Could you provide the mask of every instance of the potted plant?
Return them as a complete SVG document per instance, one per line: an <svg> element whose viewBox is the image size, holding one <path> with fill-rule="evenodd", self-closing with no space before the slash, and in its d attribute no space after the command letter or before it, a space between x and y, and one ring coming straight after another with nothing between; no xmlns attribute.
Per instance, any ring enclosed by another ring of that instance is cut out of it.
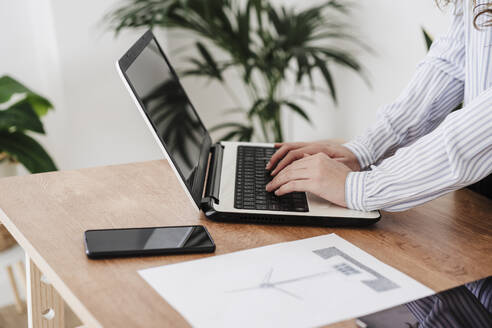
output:
<svg viewBox="0 0 492 328"><path fill-rule="evenodd" d="M44 149L29 133L35 133L44 134L45 132L43 125L40 118L53 108L52 104L45 98L29 89L19 82L9 76L5 75L0 78L0 163L3 167L3 172L0 172L3 176L15 174L15 165L18 163L22 164L29 172L36 173L57 170L56 165L50 156Z"/></svg>
<svg viewBox="0 0 492 328"><path fill-rule="evenodd" d="M36 173L57 170L56 166L50 156L38 142L27 133L32 132L43 134L46 133L40 118L53 108L52 104L45 98L29 89L19 82L9 76L5 75L0 78L0 176L6 176L15 175L17 162L23 164L26 169L32 173ZM4 226L0 224L0 251L10 247L15 244L15 241L5 228Z"/></svg>
<svg viewBox="0 0 492 328"><path fill-rule="evenodd" d="M274 5L273 1L261 0L188 0L129 0L106 16L111 28L117 32L128 28L149 27L162 27L172 30L183 30L191 33L196 55L189 58L187 67L179 72L183 76L200 76L219 82L236 106L226 112L241 113L245 119L225 122L216 126L211 130L223 130L222 140L258 141L281 142L285 138L280 118L286 109L297 113L302 119L310 121L300 99L311 100L315 93L321 91L330 94L335 104L337 99L335 84L331 70L333 63L343 66L362 74L361 65L347 49L363 45L347 31L349 9L347 5L335 0L324 1L320 4L299 9L280 5ZM234 90L230 89L229 71L240 77L242 87L249 98L248 104L242 104ZM313 82L313 74L321 74L327 90ZM296 85L296 93L286 94L286 85ZM217 59L216 53L221 53L221 59ZM303 90L312 92L306 95Z"/></svg>

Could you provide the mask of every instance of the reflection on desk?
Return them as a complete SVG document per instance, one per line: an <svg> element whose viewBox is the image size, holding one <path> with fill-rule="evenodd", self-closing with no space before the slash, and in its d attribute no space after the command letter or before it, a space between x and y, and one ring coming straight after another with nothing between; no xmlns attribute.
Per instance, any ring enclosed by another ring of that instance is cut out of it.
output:
<svg viewBox="0 0 492 328"><path fill-rule="evenodd" d="M461 328L475 327L476 328L487 328L492 327L492 276L432 295L406 304L360 318L357 323L360 328L370 328L375 327L382 328L389 327L396 328L400 327L411 328L415 327L424 328L444 327Z"/></svg>

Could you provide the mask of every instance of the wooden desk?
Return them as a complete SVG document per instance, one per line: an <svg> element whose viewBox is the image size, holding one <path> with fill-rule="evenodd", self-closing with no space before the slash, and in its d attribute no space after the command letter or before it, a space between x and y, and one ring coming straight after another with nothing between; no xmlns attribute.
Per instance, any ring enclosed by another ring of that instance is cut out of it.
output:
<svg viewBox="0 0 492 328"><path fill-rule="evenodd" d="M212 255L193 255L92 261L87 259L84 252L83 233L86 229L137 227L167 225L202 224L207 226L217 245L216 255L265 245L311 237L334 232L381 260L437 291L456 286L492 274L492 201L466 190L455 192L415 209L399 213L384 213L381 221L372 227L360 229L297 227L215 223L193 211L166 161L149 162L0 179L0 220L25 250L29 259L28 264L32 301L30 317L34 326L47 321L38 313L57 300L57 295L39 283L40 270L87 327L145 327L186 326L184 319L138 276L137 270L150 267L190 260ZM62 311L57 306L54 317Z"/></svg>

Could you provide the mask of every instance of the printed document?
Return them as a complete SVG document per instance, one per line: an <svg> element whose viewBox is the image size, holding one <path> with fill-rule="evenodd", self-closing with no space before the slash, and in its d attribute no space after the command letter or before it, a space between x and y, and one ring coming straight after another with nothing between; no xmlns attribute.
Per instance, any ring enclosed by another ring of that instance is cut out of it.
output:
<svg viewBox="0 0 492 328"><path fill-rule="evenodd" d="M433 294L433 291L404 274L378 260L335 234L283 243L197 260L147 269L139 271L140 276L151 286L194 327L308 327L324 325L365 315Z"/></svg>

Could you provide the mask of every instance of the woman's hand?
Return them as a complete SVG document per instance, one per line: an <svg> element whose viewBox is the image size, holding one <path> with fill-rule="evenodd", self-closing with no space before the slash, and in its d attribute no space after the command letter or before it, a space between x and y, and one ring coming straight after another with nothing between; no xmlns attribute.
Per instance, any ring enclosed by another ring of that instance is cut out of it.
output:
<svg viewBox="0 0 492 328"><path fill-rule="evenodd" d="M347 166L323 153L318 153L314 155L305 155L300 159L296 160L279 172L271 182L266 186L266 190L270 192L275 191L276 196L280 196L292 192L310 192L335 204L346 207L345 196L345 181L348 174L351 170Z"/></svg>
<svg viewBox="0 0 492 328"><path fill-rule="evenodd" d="M319 142L315 142L307 143L303 142L291 143L278 143L274 145L278 149L272 157L266 167L267 170L274 170L270 173L274 176L291 163L299 159L303 158L304 154L313 155L319 153L323 153L332 158L344 164L352 170L355 171L360 171L360 166L357 158L349 149L335 142L329 141L321 141Z"/></svg>

